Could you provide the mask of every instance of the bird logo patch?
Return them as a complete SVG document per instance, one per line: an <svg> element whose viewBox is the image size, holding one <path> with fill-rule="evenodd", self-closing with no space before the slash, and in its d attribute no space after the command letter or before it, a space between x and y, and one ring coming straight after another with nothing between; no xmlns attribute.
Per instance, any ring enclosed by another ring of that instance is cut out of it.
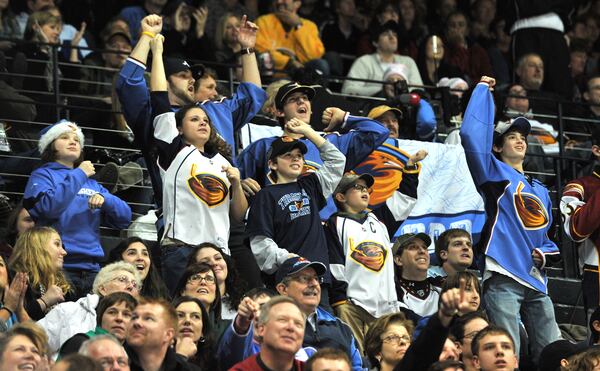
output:
<svg viewBox="0 0 600 371"><path fill-rule="evenodd" d="M535 230L543 228L547 226L549 222L549 218L548 213L542 201L536 196L534 194L521 192L525 185L522 181L518 183L517 190L513 195L513 201L516 212L521 223L525 229Z"/></svg>
<svg viewBox="0 0 600 371"><path fill-rule="evenodd" d="M222 179L212 174L202 173L193 174L196 167L192 166L192 170L187 182L190 190L194 195L208 206L213 207L221 204L228 196L228 188Z"/></svg>
<svg viewBox="0 0 600 371"><path fill-rule="evenodd" d="M385 263L387 252L381 244L371 241L362 242L358 245L354 247L354 241L350 238L350 246L351 252L350 257L359 264L368 269L375 272L381 271Z"/></svg>

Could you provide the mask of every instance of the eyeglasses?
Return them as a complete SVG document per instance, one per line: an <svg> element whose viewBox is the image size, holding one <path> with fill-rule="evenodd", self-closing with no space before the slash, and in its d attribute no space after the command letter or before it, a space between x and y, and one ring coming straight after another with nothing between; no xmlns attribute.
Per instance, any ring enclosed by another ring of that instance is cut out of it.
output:
<svg viewBox="0 0 600 371"><path fill-rule="evenodd" d="M126 286L131 286L134 288L138 288L138 284L135 279L129 279L128 277L124 276L118 276L111 280L113 281L117 281L125 285Z"/></svg>
<svg viewBox="0 0 600 371"><path fill-rule="evenodd" d="M295 276L290 278L295 281L303 284L307 284L313 281L313 280L320 284L323 283L323 278L324 277L320 276L302 275L298 275L300 276Z"/></svg>
<svg viewBox="0 0 600 371"><path fill-rule="evenodd" d="M360 192L366 191L367 192L370 194L372 191L372 189L365 185L360 184L356 183L358 184L354 184L350 189L354 189Z"/></svg>
<svg viewBox="0 0 600 371"><path fill-rule="evenodd" d="M214 285L216 281L214 277L209 275L203 276L199 274L195 274L191 276L190 276L188 280L188 282L193 283L200 283L204 281L209 285Z"/></svg>
<svg viewBox="0 0 600 371"><path fill-rule="evenodd" d="M394 343L398 345L407 344L405 343L410 343L411 341L410 337L405 335L401 336L397 335L390 335L384 338L381 340L385 343Z"/></svg>

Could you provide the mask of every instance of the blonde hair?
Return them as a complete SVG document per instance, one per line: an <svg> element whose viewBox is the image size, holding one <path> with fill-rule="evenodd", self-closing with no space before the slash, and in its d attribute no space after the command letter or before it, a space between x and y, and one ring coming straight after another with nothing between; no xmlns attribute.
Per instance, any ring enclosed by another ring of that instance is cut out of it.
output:
<svg viewBox="0 0 600 371"><path fill-rule="evenodd" d="M215 45L217 50L223 50L225 45L224 44L223 38L226 28L227 21L231 18L235 18L239 21L241 21L241 17L231 12L227 12L219 19L217 24L216 31L214 38Z"/></svg>
<svg viewBox="0 0 600 371"><path fill-rule="evenodd" d="M48 242L54 234L58 235L57 231L50 227L35 227L24 233L18 238L9 261L9 265L10 269L16 272L27 272L29 277L30 286L37 290L41 285L46 289L53 285L57 285L65 293L71 291L71 286L65 277L62 269L57 269L52 256L47 248Z"/></svg>
<svg viewBox="0 0 600 371"><path fill-rule="evenodd" d="M262 108L262 112L274 118L276 109L275 106L275 98L279 90L282 86L287 84L292 81L285 79L281 79L276 81L275 81L268 85L265 91L266 91L267 95L267 99L264 103Z"/></svg>

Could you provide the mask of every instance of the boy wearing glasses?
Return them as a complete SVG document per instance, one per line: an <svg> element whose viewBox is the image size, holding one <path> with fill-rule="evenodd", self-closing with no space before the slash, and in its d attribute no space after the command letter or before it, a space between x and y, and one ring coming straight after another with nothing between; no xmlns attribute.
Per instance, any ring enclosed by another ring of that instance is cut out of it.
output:
<svg viewBox="0 0 600 371"><path fill-rule="evenodd" d="M302 256L313 261L323 262L327 267L329 263L327 247L319 213L326 203L326 199L333 191L343 174L345 162L345 157L337 148L314 131L310 125L294 117L285 124L287 132L299 134L311 141L314 146L318 148L323 164L320 169L307 175L301 176L305 165L304 156L307 152L307 147L302 141L284 136L273 141L267 154L269 167L272 173L274 183L263 188L256 195L249 212L247 228L251 247L259 267L263 273L271 276L271 282L267 281L267 286L273 287L272 276L286 259L292 256ZM326 283L331 281L326 276Z"/></svg>
<svg viewBox="0 0 600 371"><path fill-rule="evenodd" d="M419 169L417 162L423 159L427 154L424 150L410 157L403 171L403 178L399 188L391 198L377 210L376 214L382 216L382 220L390 219L390 223L387 227L375 214L369 210L370 192L375 180L370 174L345 174L332 195L338 211L329 218L326 227L332 284L330 292L330 300L337 316L349 325L362 351L362 346L368 326L376 319L386 314L398 311L398 301L394 285L394 268L389 231L390 225L395 225L391 229L397 229L397 225L407 217L416 201Z"/></svg>

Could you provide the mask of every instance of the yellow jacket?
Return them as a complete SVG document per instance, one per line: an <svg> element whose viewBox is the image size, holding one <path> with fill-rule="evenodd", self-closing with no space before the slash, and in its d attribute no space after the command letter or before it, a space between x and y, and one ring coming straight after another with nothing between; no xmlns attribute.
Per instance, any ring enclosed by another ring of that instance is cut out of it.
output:
<svg viewBox="0 0 600 371"><path fill-rule="evenodd" d="M315 23L309 20L301 18L303 24L299 27L286 32L282 24L275 14L271 13L262 16L257 19L256 23L259 28L256 41L256 50L261 53L264 52L269 52L274 61L275 69L280 70L284 69L290 59L289 54L293 54L300 63L305 63L311 60L321 58L326 50L319 36L319 32Z"/></svg>

